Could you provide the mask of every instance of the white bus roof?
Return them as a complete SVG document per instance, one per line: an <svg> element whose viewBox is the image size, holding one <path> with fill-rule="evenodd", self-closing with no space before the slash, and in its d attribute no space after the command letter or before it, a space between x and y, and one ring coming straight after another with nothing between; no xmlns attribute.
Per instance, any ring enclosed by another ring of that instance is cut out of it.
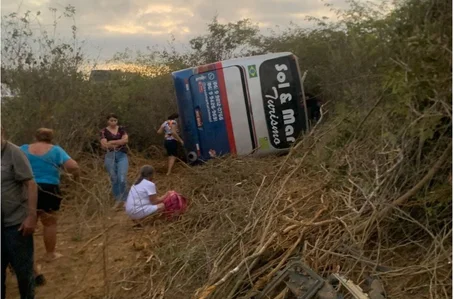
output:
<svg viewBox="0 0 454 299"><path fill-rule="evenodd" d="M221 62L223 66L229 66L236 65L249 64L253 62L257 63L259 61L263 61L275 58L284 56L293 55L293 53L289 52L280 52L276 53L271 53L260 55L251 56L235 58L230 59L226 60L220 61ZM172 74L191 69L197 68L200 66L195 66L193 67L192 67L172 72ZM213 62L206 65L210 65L213 64L218 62Z"/></svg>

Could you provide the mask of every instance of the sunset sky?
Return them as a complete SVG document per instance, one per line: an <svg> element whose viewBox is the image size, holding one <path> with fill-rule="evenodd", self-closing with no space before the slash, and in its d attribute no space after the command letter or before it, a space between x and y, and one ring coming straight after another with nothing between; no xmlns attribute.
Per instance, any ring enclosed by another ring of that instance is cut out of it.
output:
<svg viewBox="0 0 454 299"><path fill-rule="evenodd" d="M70 4L76 7L76 15L74 20L60 21L59 25L58 36L65 39L70 37L70 27L74 22L78 29L79 39L85 41L84 51L90 58L102 60L108 59L115 53L123 50L127 47L133 50L142 50L149 46L165 46L173 33L177 43L181 45L187 42L190 38L204 33L207 25L216 13L220 22L236 21L243 18L249 18L258 25L265 34L269 28L273 28L277 25L285 27L291 22L303 26L309 26L304 17L309 16L323 17L322 16L334 17L334 13L326 6L324 1L314 0L218 0L211 1L205 0L158 0L154 1L140 0L25 0L1 0L1 14L5 15L14 12L24 13L28 10L32 12L41 12L38 18L40 25L34 24L33 28L38 31L41 27L52 31L53 16L49 9L51 7L62 11L66 5ZM328 3L333 4L335 8L343 8L347 6L344 0L332 0Z"/></svg>

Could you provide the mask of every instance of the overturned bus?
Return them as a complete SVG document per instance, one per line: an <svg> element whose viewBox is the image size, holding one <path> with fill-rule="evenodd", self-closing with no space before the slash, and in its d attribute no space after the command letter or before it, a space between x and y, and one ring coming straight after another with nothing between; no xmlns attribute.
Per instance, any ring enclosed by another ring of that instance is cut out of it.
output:
<svg viewBox="0 0 454 299"><path fill-rule="evenodd" d="M301 76L296 56L287 52L262 55L228 60L177 71L172 73L180 118L180 133L185 143L185 148L188 162L204 161L213 157L227 154L238 155L263 155L287 151L300 134L305 131L308 123L303 98Z"/></svg>

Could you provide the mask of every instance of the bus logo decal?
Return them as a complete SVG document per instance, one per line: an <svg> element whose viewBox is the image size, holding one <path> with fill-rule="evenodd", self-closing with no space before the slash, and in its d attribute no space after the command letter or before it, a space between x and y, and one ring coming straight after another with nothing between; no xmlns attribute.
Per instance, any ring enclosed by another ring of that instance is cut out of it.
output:
<svg viewBox="0 0 454 299"><path fill-rule="evenodd" d="M290 147L295 141L302 129L302 118L300 112L298 97L298 83L297 70L292 64L288 57L281 57L265 61L260 67L260 77L263 101L267 124L270 144L275 148L281 149Z"/></svg>

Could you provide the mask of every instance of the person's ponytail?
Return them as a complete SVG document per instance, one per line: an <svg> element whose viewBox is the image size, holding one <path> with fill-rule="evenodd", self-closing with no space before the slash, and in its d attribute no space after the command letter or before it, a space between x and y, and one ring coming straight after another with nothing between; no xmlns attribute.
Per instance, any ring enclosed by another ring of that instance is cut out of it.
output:
<svg viewBox="0 0 454 299"><path fill-rule="evenodd" d="M145 165L141 168L139 177L136 180L134 184L135 185L137 185L141 183L143 179L152 177L154 173L154 170L152 166L150 165Z"/></svg>
<svg viewBox="0 0 454 299"><path fill-rule="evenodd" d="M137 185L141 183L144 178L141 174L136 180L134 184L135 185Z"/></svg>

